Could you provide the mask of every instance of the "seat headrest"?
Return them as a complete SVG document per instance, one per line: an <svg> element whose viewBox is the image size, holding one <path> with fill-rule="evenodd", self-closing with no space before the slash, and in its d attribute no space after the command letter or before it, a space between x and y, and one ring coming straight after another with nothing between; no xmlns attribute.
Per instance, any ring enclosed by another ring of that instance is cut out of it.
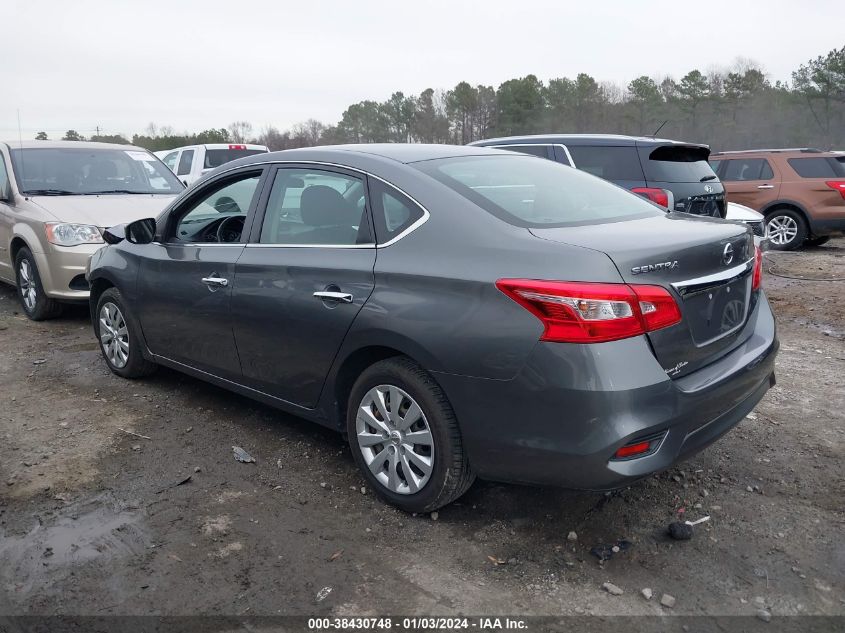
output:
<svg viewBox="0 0 845 633"><path fill-rule="evenodd" d="M313 185L305 188L301 196L300 209L302 219L305 224L314 227L349 225L356 224L353 214L354 208L335 188L323 185Z"/></svg>

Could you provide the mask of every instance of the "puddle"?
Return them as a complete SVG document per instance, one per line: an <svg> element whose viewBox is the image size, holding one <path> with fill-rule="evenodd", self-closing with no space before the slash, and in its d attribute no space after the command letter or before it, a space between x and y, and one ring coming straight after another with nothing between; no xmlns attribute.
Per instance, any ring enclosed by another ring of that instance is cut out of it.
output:
<svg viewBox="0 0 845 633"><path fill-rule="evenodd" d="M72 505L60 510L60 516L47 519L44 524L38 523L24 536L8 536L0 533L0 581L9 594L26 595L35 587L42 589L74 572L78 574L81 565L89 564L101 567L107 576L115 560L143 554L150 542L140 525L142 512L119 509L99 498L77 505Z"/></svg>

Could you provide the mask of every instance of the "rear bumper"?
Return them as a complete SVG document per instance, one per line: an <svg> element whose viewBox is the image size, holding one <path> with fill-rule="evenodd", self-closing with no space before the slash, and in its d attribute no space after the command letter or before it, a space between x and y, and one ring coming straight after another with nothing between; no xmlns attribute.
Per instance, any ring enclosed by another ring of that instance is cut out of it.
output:
<svg viewBox="0 0 845 633"><path fill-rule="evenodd" d="M512 381L490 380L446 374L434 374L450 398L458 419L470 463L481 478L503 481L555 485L579 489L604 490L617 488L664 469L710 445L745 417L774 383L774 362L778 346L774 319L765 297L760 298L743 331L747 337L739 347L715 362L682 378L670 380L654 357L644 337L593 345L538 343L522 371ZM658 450L646 456L622 461L611 460L617 449L640 438L665 434Z"/></svg>

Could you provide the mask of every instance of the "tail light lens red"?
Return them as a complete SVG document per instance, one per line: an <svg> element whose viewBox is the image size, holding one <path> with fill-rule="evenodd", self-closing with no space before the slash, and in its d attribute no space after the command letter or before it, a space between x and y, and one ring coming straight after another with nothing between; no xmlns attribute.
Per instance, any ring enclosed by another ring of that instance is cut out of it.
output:
<svg viewBox="0 0 845 633"><path fill-rule="evenodd" d="M530 280L526 279L501 279L495 283L501 291L535 315L543 323L545 330L540 340L555 342L592 343L624 339L673 325L681 321L680 309L672 295L664 288L659 286Z"/></svg>
<svg viewBox="0 0 845 633"><path fill-rule="evenodd" d="M752 282L752 290L758 290L762 284L762 264L763 258L762 251L759 246L755 246L755 258Z"/></svg>
<svg viewBox="0 0 845 633"><path fill-rule="evenodd" d="M843 199L845 199L845 180L835 180L831 181L826 181L826 185L831 188L839 192Z"/></svg>
<svg viewBox="0 0 845 633"><path fill-rule="evenodd" d="M630 190L634 193L638 194L667 209L670 209L670 192L664 189L647 187L637 187Z"/></svg>

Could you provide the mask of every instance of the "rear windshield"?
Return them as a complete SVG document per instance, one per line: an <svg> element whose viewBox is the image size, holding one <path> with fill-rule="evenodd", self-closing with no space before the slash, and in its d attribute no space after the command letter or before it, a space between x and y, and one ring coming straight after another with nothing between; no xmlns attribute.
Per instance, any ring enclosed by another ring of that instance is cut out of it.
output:
<svg viewBox="0 0 845 633"><path fill-rule="evenodd" d="M812 158L796 158L788 159L789 165L794 169L797 174L803 178L832 178L845 176L845 157L839 158L814 157Z"/></svg>
<svg viewBox="0 0 845 633"><path fill-rule="evenodd" d="M497 217L513 225L525 227L552 227L613 222L663 214L656 206L640 197L612 184L575 169L550 161L515 155L511 156L472 156L420 162L413 165Z"/></svg>
<svg viewBox="0 0 845 633"><path fill-rule="evenodd" d="M648 153L648 159L643 161L646 179L653 182L682 183L692 183L712 181L717 179L712 167L708 162L709 150L705 148L692 146L674 146L668 145L655 148Z"/></svg>
<svg viewBox="0 0 845 633"><path fill-rule="evenodd" d="M635 146L589 146L569 145L568 149L576 168L607 180L616 181L643 181L644 177L639 158Z"/></svg>
<svg viewBox="0 0 845 633"><path fill-rule="evenodd" d="M206 169L215 168L231 161L258 154L265 153L265 150L247 149L208 149L205 154L204 167Z"/></svg>
<svg viewBox="0 0 845 633"><path fill-rule="evenodd" d="M178 194L185 188L174 175L157 157L142 149L112 149L68 147L64 148L18 148L10 151L15 173L22 193L36 195L147 194Z"/></svg>

